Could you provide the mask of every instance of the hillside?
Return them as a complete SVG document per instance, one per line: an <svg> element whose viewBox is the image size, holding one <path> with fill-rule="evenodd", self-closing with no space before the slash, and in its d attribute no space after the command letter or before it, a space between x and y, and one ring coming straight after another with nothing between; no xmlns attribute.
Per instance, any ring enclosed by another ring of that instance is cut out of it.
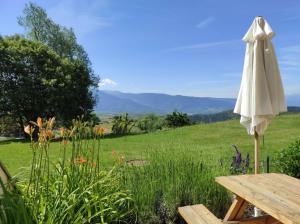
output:
<svg viewBox="0 0 300 224"><path fill-rule="evenodd" d="M164 131L159 131L154 133L126 136L115 138L104 138L101 145L102 158L101 163L105 166L111 165L113 162L112 152L114 149L117 153L125 156L126 160L145 158L147 152L156 151L162 152L172 152L175 158L181 154L192 155L198 160L204 160L210 163L217 164L220 159L225 159L229 160L234 153L230 145L235 144L242 150L243 154L247 152L253 153L253 138L247 134L246 130L240 125L238 120L229 120L229 121L206 124L195 125ZM264 140L264 144L262 147L262 159L267 155L271 155L276 151L286 146L290 143L300 138L300 114L288 114L275 117L265 135ZM23 143L19 141L3 142L0 145L0 157L9 170L15 175L20 167L29 166L31 158L31 153L29 149L29 143ZM59 143L56 142L51 145L50 156L54 161L59 156Z"/></svg>
<svg viewBox="0 0 300 224"><path fill-rule="evenodd" d="M223 121L240 118L240 115L233 113L233 111L231 110L226 110L228 111L223 111L218 113L212 114L198 114L190 115L189 117L192 123L211 123L216 122ZM300 107L288 107L288 112L284 113L287 114L293 114L300 113Z"/></svg>
<svg viewBox="0 0 300 224"><path fill-rule="evenodd" d="M141 114L150 113L165 114L173 112L175 110L186 113L190 115L199 114L213 114L228 110L232 110L235 104L235 99L227 98L200 97L196 97L176 95L175 96L166 94L150 93L125 93L117 91L96 91L97 103L95 107L95 112L100 113L114 114L127 112L130 114ZM289 106L300 106L300 94L296 94L287 96L287 102Z"/></svg>

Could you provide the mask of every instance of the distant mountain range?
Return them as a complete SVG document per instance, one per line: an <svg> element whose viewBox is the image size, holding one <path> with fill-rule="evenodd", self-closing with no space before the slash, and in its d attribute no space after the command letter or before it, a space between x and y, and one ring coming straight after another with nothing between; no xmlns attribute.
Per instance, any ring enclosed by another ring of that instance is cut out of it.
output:
<svg viewBox="0 0 300 224"><path fill-rule="evenodd" d="M189 114L212 114L227 110L233 109L235 103L235 99L229 98L196 97L177 95L173 96L173 95L154 93L125 93L117 91L97 91L96 93L97 103L95 107L95 112L100 113L114 114L127 112L130 114L139 114L152 113L165 114L173 112L175 110ZM287 96L287 102L289 106L300 106L300 94L296 94Z"/></svg>

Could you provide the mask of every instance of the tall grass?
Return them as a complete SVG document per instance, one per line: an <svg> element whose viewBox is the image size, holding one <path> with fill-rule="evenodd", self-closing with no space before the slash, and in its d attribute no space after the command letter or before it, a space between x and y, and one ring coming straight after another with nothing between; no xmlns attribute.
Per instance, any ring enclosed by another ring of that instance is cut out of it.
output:
<svg viewBox="0 0 300 224"><path fill-rule="evenodd" d="M228 174L229 167L224 167L219 164L212 165L211 162L205 161L200 157L193 156L182 149L175 154L171 151L165 150L152 150L145 156L148 160L139 165L126 165L123 169L123 185L132 192L136 205L139 219L138 222L148 224L153 223L178 223L179 217L176 209L180 206L203 203L217 216L222 217L230 204L230 196L224 188L215 183L214 177Z"/></svg>
<svg viewBox="0 0 300 224"><path fill-rule="evenodd" d="M61 129L60 139L61 138L60 158L58 162L52 163L49 159L51 141L54 136L53 128L54 118L44 122L39 117L37 122L32 122L39 131L37 142L31 140L32 160L29 178L25 178L21 181L17 182L17 186L21 191L5 191L5 197L0 198L0 211L4 210L3 214L0 212L0 224L11 223L10 220L14 220L15 224L23 223L52 224L59 224L72 223L76 224L89 223L135 223L135 218L134 203L128 190L121 188L118 167L107 170L100 168L100 140L103 133L104 129L98 126L94 127L88 123L80 120L74 120L72 129ZM25 131L33 139L34 128L30 125L25 127ZM15 220L14 214L19 213L25 218ZM68 154L65 152L72 151Z"/></svg>
<svg viewBox="0 0 300 224"><path fill-rule="evenodd" d="M32 224L33 220L24 201L20 192L18 189L9 184L4 184L0 177L0 188L3 192L0 195L0 223L3 224Z"/></svg>

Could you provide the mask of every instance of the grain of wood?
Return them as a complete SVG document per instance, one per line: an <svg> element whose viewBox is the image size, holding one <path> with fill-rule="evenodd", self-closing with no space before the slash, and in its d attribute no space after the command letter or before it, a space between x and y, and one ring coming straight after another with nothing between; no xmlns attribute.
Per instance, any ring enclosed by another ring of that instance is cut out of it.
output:
<svg viewBox="0 0 300 224"><path fill-rule="evenodd" d="M180 214L183 218L188 224L222 224L221 220L220 220L211 213L204 205L200 204L196 205L180 207L179 206L178 210Z"/></svg>
<svg viewBox="0 0 300 224"><path fill-rule="evenodd" d="M224 221L236 220L241 218L243 215L248 203L243 199L241 197L237 196L234 200L231 206L225 216Z"/></svg>
<svg viewBox="0 0 300 224"><path fill-rule="evenodd" d="M287 176L282 174L262 174L257 175L242 175L238 176L218 177L216 179L217 182L225 187L229 190L238 195L250 203L261 209L268 214L285 224L300 224L300 202L298 201L298 197L300 189L300 180L293 178ZM280 188L280 186L284 185L287 183L294 187L288 188L284 187ZM296 186L299 186L298 191Z"/></svg>

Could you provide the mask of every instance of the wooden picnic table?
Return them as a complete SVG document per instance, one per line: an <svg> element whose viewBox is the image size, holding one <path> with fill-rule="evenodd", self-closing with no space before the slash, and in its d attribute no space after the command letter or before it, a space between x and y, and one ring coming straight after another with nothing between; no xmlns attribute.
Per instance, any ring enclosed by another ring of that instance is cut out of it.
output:
<svg viewBox="0 0 300 224"><path fill-rule="evenodd" d="M225 223L230 223L230 221L238 221L238 223L268 223L300 224L300 180L283 174L270 173L268 174L242 175L236 176L224 176L216 178L216 182L223 186L232 192L237 196L227 213L223 221ZM248 204L249 203L264 211L268 215L252 219L253 220L241 220Z"/></svg>

